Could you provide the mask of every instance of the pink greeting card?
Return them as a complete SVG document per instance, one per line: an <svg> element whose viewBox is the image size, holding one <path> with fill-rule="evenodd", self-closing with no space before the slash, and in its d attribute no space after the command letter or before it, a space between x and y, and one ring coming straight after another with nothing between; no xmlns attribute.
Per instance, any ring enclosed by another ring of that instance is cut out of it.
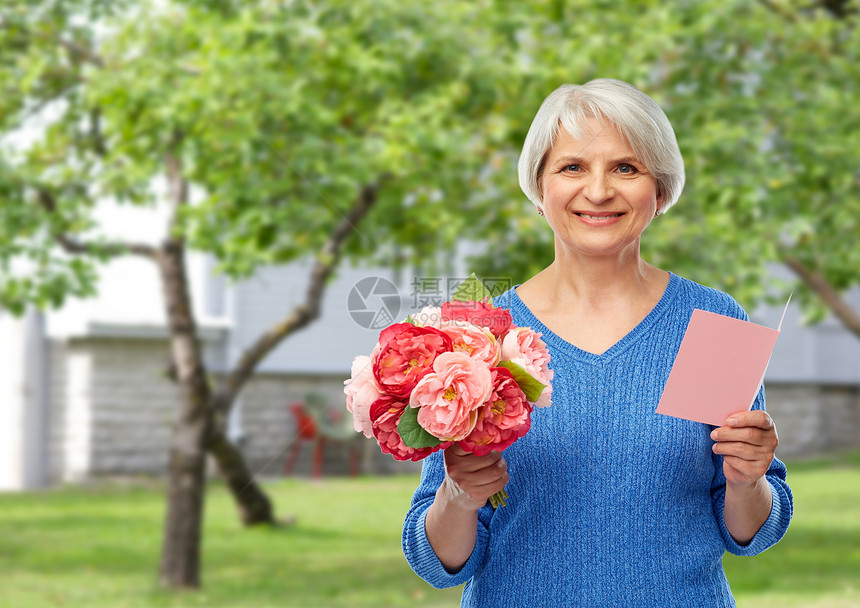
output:
<svg viewBox="0 0 860 608"><path fill-rule="evenodd" d="M693 313L656 411L658 413L721 427L730 413L750 409L762 384L766 369L782 325L782 319L776 330L749 322L697 309ZM786 302L783 319L788 306Z"/></svg>

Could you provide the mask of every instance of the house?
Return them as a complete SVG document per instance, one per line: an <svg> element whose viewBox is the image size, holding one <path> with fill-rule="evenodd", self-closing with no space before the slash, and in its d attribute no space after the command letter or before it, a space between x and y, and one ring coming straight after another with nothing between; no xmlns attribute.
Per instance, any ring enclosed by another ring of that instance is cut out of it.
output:
<svg viewBox="0 0 860 608"><path fill-rule="evenodd" d="M0 343L5 345L0 365L0 488L23 488L108 474L161 474L166 468L170 428L179 393L165 375L169 350L156 268L147 260L128 258L114 261L104 268L99 298L71 302L60 311L42 314L31 311L20 320L0 311ZM321 319L286 340L265 359L235 405L227 434L240 443L252 470L259 476L280 474L297 429L288 405L314 394L344 414L342 388L354 355L370 353L381 327L435 300L447 299L448 278L395 276L390 270L344 266L326 292ZM860 341L831 319L813 327L802 327L797 306L790 308L766 377L768 408L779 425L781 457L804 457L835 449L860 447ZM189 256L193 301L210 373L223 374L258 335L303 298L308 267L302 263L262 269L252 279L233 284L214 274L212 260L200 254ZM365 462L377 470L416 470L413 464L396 463L361 436ZM775 328L783 309L765 307L753 312L752 321ZM860 309L860 292L850 294L852 303Z"/></svg>

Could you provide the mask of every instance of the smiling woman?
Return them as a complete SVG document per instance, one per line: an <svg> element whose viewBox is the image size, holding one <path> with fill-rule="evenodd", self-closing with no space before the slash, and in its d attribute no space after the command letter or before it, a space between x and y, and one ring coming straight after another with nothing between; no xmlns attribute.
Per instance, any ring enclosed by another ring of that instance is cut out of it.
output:
<svg viewBox="0 0 860 608"><path fill-rule="evenodd" d="M561 129L547 158L541 180L543 200L539 206L556 235L556 255L604 255L616 252L638 259L640 235L659 211L663 196L658 193L657 181L637 157L619 130L601 118L592 117L583 121L580 138L576 138L565 129Z"/></svg>
<svg viewBox="0 0 860 608"><path fill-rule="evenodd" d="M655 178L663 200L663 211L675 204L684 186L685 176L683 160L671 125L660 107L649 97L628 83L607 79L598 79L583 85L563 85L547 97L537 113L525 141L518 166L519 183L527 197L540 209L543 195L542 181L550 152L555 148L559 134L563 131L577 139L585 139L584 126L590 119L598 118L607 126L611 125L628 145L631 152L630 159L641 163Z"/></svg>
<svg viewBox="0 0 860 608"><path fill-rule="evenodd" d="M466 453L456 444L427 458L403 530L403 550L413 569L435 587L448 587L466 582L461 606L475 606L736 606L720 561L725 552L752 556L775 544L786 532L794 507L783 464L773 456L778 439L761 390L750 412L745 402L718 428L656 414L655 410L694 308L746 320L746 314L731 297L655 267L640 257L640 241L651 222L677 202L684 184L683 162L669 119L652 99L628 83L605 79L560 87L541 105L525 141L519 165L520 185L554 233L555 261L535 276L496 298L494 304L511 310L514 323L542 331L554 370L552 407L534 412L530 433L503 452L480 457ZM493 510L486 501L506 481L510 497L506 508Z"/></svg>

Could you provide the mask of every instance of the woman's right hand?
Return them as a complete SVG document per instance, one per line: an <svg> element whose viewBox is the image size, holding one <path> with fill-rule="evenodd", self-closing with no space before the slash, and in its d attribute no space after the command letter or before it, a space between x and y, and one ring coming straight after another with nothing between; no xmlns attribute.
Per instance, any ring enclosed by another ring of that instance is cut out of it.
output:
<svg viewBox="0 0 860 608"><path fill-rule="evenodd" d="M437 497L441 494L451 505L470 510L477 510L483 507L489 498L504 488L509 479L506 462L498 451L482 456L477 456L463 450L457 443L443 451L446 475Z"/></svg>
<svg viewBox="0 0 860 608"><path fill-rule="evenodd" d="M477 536L478 510L485 505L490 496L503 489L508 480L507 465L500 453L494 452L481 457L468 453L455 444L444 451L445 478L436 493L435 500L428 510L425 523L427 537L441 563L451 573L459 571L469 558L475 546Z"/></svg>

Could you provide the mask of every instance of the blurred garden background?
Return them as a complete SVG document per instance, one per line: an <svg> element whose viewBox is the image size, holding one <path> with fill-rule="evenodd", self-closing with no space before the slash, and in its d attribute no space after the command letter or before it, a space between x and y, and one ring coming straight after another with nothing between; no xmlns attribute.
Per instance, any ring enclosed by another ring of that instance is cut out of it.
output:
<svg viewBox="0 0 860 608"><path fill-rule="evenodd" d="M779 456L788 461L797 514L786 539L761 557L724 560L740 606L860 606L860 106L860 3L852 0L535 1L72 0L4 2L0 10L0 472L0 606L456 606L458 590L434 591L413 575L400 554L400 528L419 469L396 463L351 431L341 390L354 355L369 353L382 326L450 296L450 287L473 270L501 289L523 281L553 258L551 234L517 186L516 161L527 129L542 99L562 83L609 77L631 81L662 104L675 128L686 164L687 185L678 205L654 222L643 238L643 256L660 267L735 295L755 321L775 328L789 292L795 296L766 378L769 408L781 430Z"/></svg>

